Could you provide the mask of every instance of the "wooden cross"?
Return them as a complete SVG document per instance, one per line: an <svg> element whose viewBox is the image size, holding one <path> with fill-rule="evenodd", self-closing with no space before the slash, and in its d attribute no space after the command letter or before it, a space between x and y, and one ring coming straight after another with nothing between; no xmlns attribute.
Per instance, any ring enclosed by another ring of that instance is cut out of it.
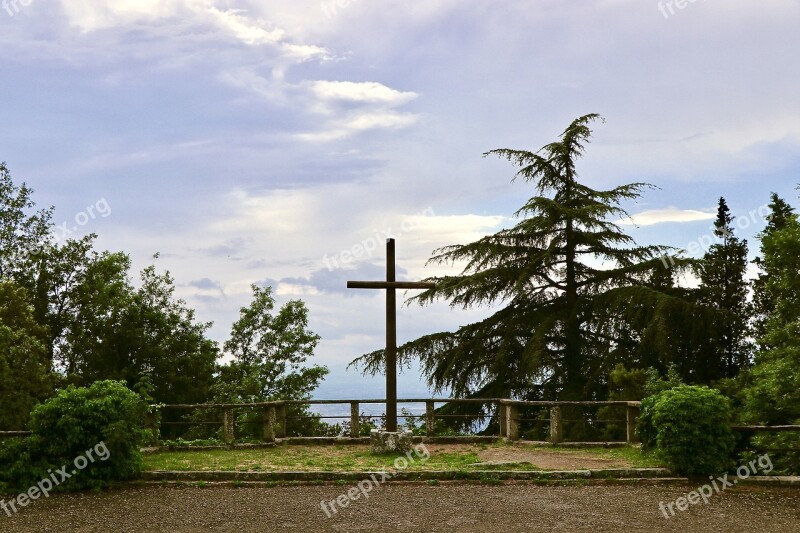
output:
<svg viewBox="0 0 800 533"><path fill-rule="evenodd" d="M386 374L386 432L397 432L397 364L396 359L397 355L396 289L430 289L435 287L435 283L429 282L397 282L395 266L395 239L389 238L387 242L387 260L386 281L381 282L359 281L347 281L347 288L360 289L386 289L386 347L385 352Z"/></svg>

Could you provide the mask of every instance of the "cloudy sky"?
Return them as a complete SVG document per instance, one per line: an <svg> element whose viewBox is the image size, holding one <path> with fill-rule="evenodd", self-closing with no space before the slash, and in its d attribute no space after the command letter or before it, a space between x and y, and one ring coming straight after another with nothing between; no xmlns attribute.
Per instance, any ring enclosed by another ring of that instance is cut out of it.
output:
<svg viewBox="0 0 800 533"><path fill-rule="evenodd" d="M56 222L74 235L97 232L101 248L130 252L137 270L153 262L174 273L179 293L204 319L215 321L211 336L222 342L255 283L272 283L281 302L300 296L310 307L311 328L324 337L316 358L333 371L319 396L381 396L382 379L368 379L345 367L353 357L383 346L382 293L345 290L347 279L380 279L384 273L384 240L389 233L398 239L398 264L404 280L447 272L423 266L435 247L469 241L513 222L509 217L532 193L529 185L509 182L515 170L506 162L481 157L492 148L536 149L551 141L576 117L593 111L605 116L580 167L584 182L600 188L643 180L658 186L628 208L636 225L624 225L640 242L667 244L698 251L707 238L719 195L727 198L745 238L763 228L762 207L773 190L796 204L800 156L800 31L800 1L704 0L682 3L648 0L424 0L272 0L268 2L208 0L8 0L0 3L0 160L6 160L15 179L33 186L39 205L56 205ZM486 310L453 310L444 305L402 309L399 341L469 323ZM401 395L425 393L413 371L401 379Z"/></svg>

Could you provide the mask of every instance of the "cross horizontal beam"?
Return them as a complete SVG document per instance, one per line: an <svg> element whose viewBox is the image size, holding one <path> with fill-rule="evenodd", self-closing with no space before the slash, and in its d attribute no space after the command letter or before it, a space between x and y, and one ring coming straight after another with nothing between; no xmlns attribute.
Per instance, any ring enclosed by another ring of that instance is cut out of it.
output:
<svg viewBox="0 0 800 533"><path fill-rule="evenodd" d="M371 281L347 281L347 288L356 289L428 289L435 288L436 284L432 282L423 282Z"/></svg>

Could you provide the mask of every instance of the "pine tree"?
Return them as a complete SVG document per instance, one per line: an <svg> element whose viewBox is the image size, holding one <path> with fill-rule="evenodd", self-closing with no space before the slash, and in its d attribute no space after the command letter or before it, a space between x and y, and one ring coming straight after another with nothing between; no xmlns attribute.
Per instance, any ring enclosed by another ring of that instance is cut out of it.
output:
<svg viewBox="0 0 800 533"><path fill-rule="evenodd" d="M774 266L760 256L753 261L760 271L759 275L753 282L753 333L760 347L767 347L765 336L767 332L766 324L768 316L775 310L775 301L778 295L773 293L768 282L773 272ZM769 239L773 235L796 221L797 217L792 207L775 193L771 193L769 208L772 210L767 217L767 227L758 235L762 243L761 252L762 256L765 255L763 243L765 239Z"/></svg>
<svg viewBox="0 0 800 533"><path fill-rule="evenodd" d="M577 118L556 141L535 152L505 149L493 150L484 155L497 155L520 167L516 176L533 185L535 193L515 215L522 220L512 227L469 244L449 246L435 251L430 264L466 264L460 275L431 278L437 285L413 299L423 305L444 298L454 307L493 305L500 307L492 316L454 331L428 335L400 347L398 354L402 361L418 356L431 386L437 390L447 389L455 396L585 400L605 395L607 378L617 361L608 356L622 343L627 342L625 320L629 309L655 309L659 301L673 299L648 283L654 272L666 268L660 259L671 249L661 246L639 246L612 221L628 215L620 204L637 198L649 184L635 183L598 191L578 181L576 163L590 137L589 124L600 117L593 114ZM370 372L379 372L384 353L377 351L355 360ZM673 268L686 268L687 260L677 259Z"/></svg>
<svg viewBox="0 0 800 533"><path fill-rule="evenodd" d="M747 242L734 236L732 224L733 218L724 198L719 199L717 216L714 226L714 234L721 242L711 245L700 263L699 276L701 280L700 303L721 312L708 325L708 340L698 346L695 382L708 383L726 377L731 378L736 376L741 368L749 366L751 353L748 319L750 312L747 296L749 284L745 277L747 265Z"/></svg>

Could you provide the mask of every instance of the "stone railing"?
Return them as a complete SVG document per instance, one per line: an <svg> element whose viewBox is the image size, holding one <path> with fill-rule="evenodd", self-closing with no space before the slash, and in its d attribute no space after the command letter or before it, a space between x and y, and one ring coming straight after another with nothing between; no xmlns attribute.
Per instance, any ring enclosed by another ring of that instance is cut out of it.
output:
<svg viewBox="0 0 800 533"><path fill-rule="evenodd" d="M223 441L227 443L235 442L235 410L245 408L263 409L262 439L266 442L273 442L277 439L286 438L290 418L346 419L346 416L338 415L330 416L314 415L289 417L287 407L293 405L311 406L316 405L348 405L350 413L349 420L349 438L360 438L362 419L361 406L365 404L386 404L386 399L363 399L357 400L346 399L338 400L279 401L258 403L224 404L159 405L158 409L198 410L205 409L222 410ZM401 418L424 418L426 435L433 436L435 425L437 403L464 403L499 404L503 399L475 399L427 398L425 399L398 399L397 404L425 404L425 414L421 416L409 415L401 415ZM149 415L147 425L151 429L156 430L157 420L156 415ZM447 415L451 417L476 418L472 415ZM166 422L170 423L191 424L184 422ZM366 418L382 418L377 415Z"/></svg>
<svg viewBox="0 0 800 533"><path fill-rule="evenodd" d="M641 403L637 401L591 401L577 402L563 401L559 402L499 400L500 436L512 440L518 440L520 436L520 427L523 420L519 414L522 407L531 407L550 408L550 442L556 444L564 442L562 408L567 406L584 407L625 406L626 412L626 443L631 444L636 442L635 428Z"/></svg>
<svg viewBox="0 0 800 533"><path fill-rule="evenodd" d="M454 418L475 419L481 416L472 414L452 414L444 415L436 413L436 404L481 404L489 406L493 413L484 415L484 419L496 419L499 432L485 438L504 438L512 441L521 439L523 425L532 421L549 426L548 441L554 444L563 443L565 422L576 422L563 419L564 410L573 407L615 407L625 410L625 418L613 420L594 420L595 423L602 422L624 423L626 444L631 444L637 441L635 429L641 403L636 401L523 401L506 399L478 398L465 399L443 398L425 398L421 399L399 399L398 404L425 404L424 415L401 415L401 418L415 418L424 420L425 436L434 437L436 420L440 418ZM280 401L256 403L218 404L171 404L153 406L158 410L217 410L222 412L221 421L209 422L163 421L162 425L174 424L187 425L205 424L222 425L224 443L231 444L236 440L236 412L240 409L259 409L263 411L260 434L264 442L269 443L286 438L290 420L294 418L347 419L347 416L297 415L293 416L288 413L288 406L349 405L349 439L359 439L363 416L360 407L366 404L386 404L386 399L342 399L334 400ZM749 433L794 431L800 433L800 425L772 426L753 426L735 425L731 428L738 432ZM155 431L159 429L159 417L153 413L147 416L146 427ZM0 439L31 435L26 431L0 431ZM525 418L524 413L532 409L547 410L545 418ZM381 416L367 416L366 418L377 419Z"/></svg>
<svg viewBox="0 0 800 533"><path fill-rule="evenodd" d="M626 433L626 442L630 444L636 442L635 428L640 402L613 401L555 402L476 398L468 399L441 398L425 398L421 399L399 399L397 404L425 404L425 415L401 415L401 418L415 418L424 419L425 436L434 437L436 419L442 417L472 419L480 418L480 415L468 414L436 414L436 404L478 403L492 407L495 414L483 416L489 418L497 417L499 433L488 437L520 440L522 423L534 420L542 423L542 419L523 418L520 414L527 408L549 409L550 442L555 444L564 442L562 408L571 407L601 407L612 406L626 409L626 419L601 421L625 423ZM293 405L349 405L349 438L360 438L363 415L360 408L364 404L386 404L385 399L366 399L358 400L345 399L337 400L279 401L259 403L233 404L160 405L159 409L193 410L210 409L222 411L223 441L232 444L236 437L236 409L263 409L261 433L264 442L273 442L278 439L286 438L290 418L348 419L344 415L330 416L313 415L292 417L287 414L287 407ZM157 420L155 415L150 415L147 427L156 430ZM164 422L164 424L191 424L191 422ZM381 418L375 416L367 418Z"/></svg>

